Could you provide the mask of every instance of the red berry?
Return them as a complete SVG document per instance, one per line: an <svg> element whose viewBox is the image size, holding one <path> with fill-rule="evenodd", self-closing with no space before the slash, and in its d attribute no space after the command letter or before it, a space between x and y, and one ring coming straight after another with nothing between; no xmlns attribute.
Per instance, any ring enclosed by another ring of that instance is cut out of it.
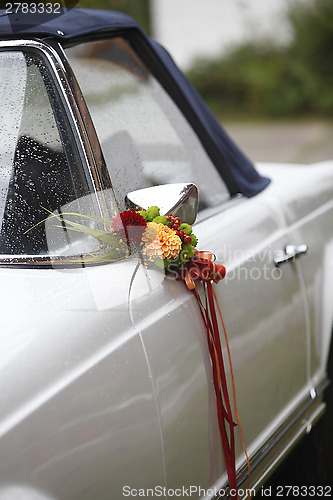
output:
<svg viewBox="0 0 333 500"><path fill-rule="evenodd" d="M190 244L191 242L191 237L187 235L184 237L184 243L186 244Z"/></svg>
<svg viewBox="0 0 333 500"><path fill-rule="evenodd" d="M177 230L178 230L180 226L179 225L178 223L175 223L173 226L174 229Z"/></svg>
<svg viewBox="0 0 333 500"><path fill-rule="evenodd" d="M183 238L185 234L183 230L181 230L179 231L179 235L182 239Z"/></svg>

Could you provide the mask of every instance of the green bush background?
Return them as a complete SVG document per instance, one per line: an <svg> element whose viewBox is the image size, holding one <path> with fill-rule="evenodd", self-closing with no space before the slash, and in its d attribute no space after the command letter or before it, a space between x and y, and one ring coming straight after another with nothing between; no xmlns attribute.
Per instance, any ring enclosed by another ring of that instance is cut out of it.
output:
<svg viewBox="0 0 333 500"><path fill-rule="evenodd" d="M293 31L293 40L288 47L282 47L269 40L254 41L235 47L225 55L211 59L201 59L196 61L188 71L187 75L214 113L221 118L266 117L305 117L318 116L331 118L333 114L333 0L293 0L287 15ZM150 3L155 0L80 0L78 6L123 11L136 19L148 34L150 32Z"/></svg>
<svg viewBox="0 0 333 500"><path fill-rule="evenodd" d="M254 116L291 117L315 115L333 117L333 0L310 0L306 3L304 1L294 2L287 15L293 30L293 42L287 47L276 46L273 41L267 40L259 42L254 41L234 48L226 55L212 59L199 59L188 72L188 77L199 91L213 111L219 116Z"/></svg>

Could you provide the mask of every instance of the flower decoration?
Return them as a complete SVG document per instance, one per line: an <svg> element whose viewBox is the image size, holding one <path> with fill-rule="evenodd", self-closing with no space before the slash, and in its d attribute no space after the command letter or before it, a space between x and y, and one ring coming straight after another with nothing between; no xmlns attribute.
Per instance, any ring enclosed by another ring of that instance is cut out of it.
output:
<svg viewBox="0 0 333 500"><path fill-rule="evenodd" d="M85 233L100 241L100 246L103 251L101 255L87 255L81 258L79 262L112 262L128 257L130 253L138 253L140 257L140 262L147 266L153 265L164 269L166 273L170 271L176 279L183 281L196 298L207 332L207 340L211 361L216 401L218 422L229 483L229 485L235 493L233 497L238 498L235 459L235 449L234 424L226 377L219 330L219 323L215 307L218 309L228 352L230 368L233 385L234 407L240 427L242 441L247 460L250 477L250 467L243 436L239 416L237 410L232 365L226 332L221 312L213 287L212 282L217 283L225 277L225 269L223 265L216 264L214 255L209 252L201 252L196 249L199 240L195 235L190 224L181 222L180 218L171 214L167 215L161 215L158 206L152 206L145 210L127 210L120 213L111 219L99 217L94 217L76 213L63 213L61 217L45 209L53 217L66 224L68 229ZM81 217L88 220L103 224L103 229L94 229L89 226L71 220L70 216ZM200 282L205 299L203 302L196 288L196 282Z"/></svg>
<svg viewBox="0 0 333 500"><path fill-rule="evenodd" d="M144 263L151 262L155 263L159 267L164 267L168 270L171 265L178 268L186 265L195 254L195 247L198 241L197 237L192 232L192 228L189 224L181 223L180 218L171 214L167 216L161 216L158 206L154 206L138 212L143 217L147 224L146 230L143 234L142 239L143 250L142 255Z"/></svg>
<svg viewBox="0 0 333 500"><path fill-rule="evenodd" d="M147 224L145 219L137 211L128 210L119 214L112 219L112 228L115 234L119 236L119 238L126 241L128 245L132 242L135 246L139 244Z"/></svg>
<svg viewBox="0 0 333 500"><path fill-rule="evenodd" d="M182 242L179 236L170 228L162 223L148 222L146 230L142 238L144 245L145 252L149 255L149 260L154 262L156 258L167 260L178 258L180 252L182 247Z"/></svg>

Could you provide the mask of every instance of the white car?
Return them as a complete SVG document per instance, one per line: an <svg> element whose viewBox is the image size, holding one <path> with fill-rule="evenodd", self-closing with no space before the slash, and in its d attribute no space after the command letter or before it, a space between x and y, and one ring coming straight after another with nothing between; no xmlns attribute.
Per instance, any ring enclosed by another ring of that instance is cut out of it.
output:
<svg viewBox="0 0 333 500"><path fill-rule="evenodd" d="M333 319L333 162L305 165L263 164L255 168L230 140L165 51L142 32L133 20L119 13L75 8L56 15L4 12L0 19L0 283L1 297L0 406L0 500L118 500L127 496L225 498L231 493L219 433L210 354L207 345L206 330L196 298L181 281L174 280L153 266L143 266L136 252L111 262L98 239L66 227L66 213L78 213L93 217L112 218L123 212L131 201L145 208L157 204L163 213L182 214L184 222L193 223L199 249L213 252L228 274L214 289L223 314L230 347L238 408L251 467L250 489L257 490L295 443L324 412L323 392L328 384L327 374ZM235 461L239 498L248 497L248 470L238 425L235 429ZM230 371L226 362L226 373L230 390Z"/></svg>

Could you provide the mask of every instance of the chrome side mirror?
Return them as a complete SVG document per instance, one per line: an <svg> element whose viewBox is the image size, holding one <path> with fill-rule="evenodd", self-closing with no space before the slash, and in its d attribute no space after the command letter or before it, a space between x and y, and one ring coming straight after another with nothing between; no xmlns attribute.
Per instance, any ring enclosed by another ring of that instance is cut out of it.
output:
<svg viewBox="0 0 333 500"><path fill-rule="evenodd" d="M159 206L161 215L167 215L171 213L179 218L184 222L190 224L194 223L197 215L198 205L198 188L193 184L188 184L179 183L175 184L169 184L150 187L128 193L125 199L126 206L132 210L141 209L145 210L151 206Z"/></svg>

